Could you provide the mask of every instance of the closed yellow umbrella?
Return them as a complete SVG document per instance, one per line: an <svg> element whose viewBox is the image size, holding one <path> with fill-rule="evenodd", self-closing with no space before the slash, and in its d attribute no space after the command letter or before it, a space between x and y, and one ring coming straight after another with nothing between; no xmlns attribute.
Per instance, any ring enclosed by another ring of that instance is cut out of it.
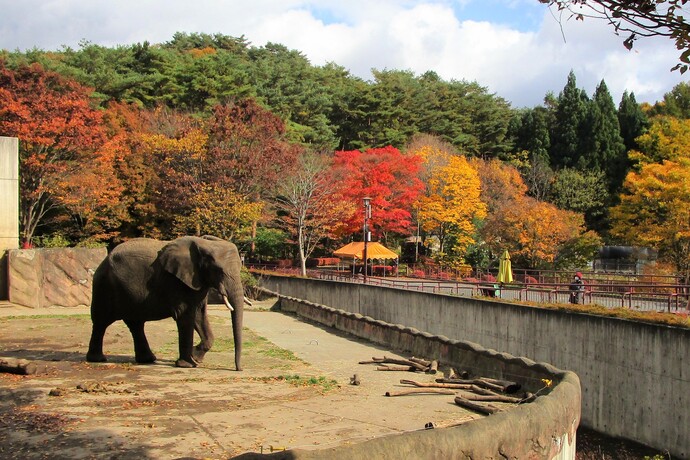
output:
<svg viewBox="0 0 690 460"><path fill-rule="evenodd" d="M507 248L500 257L499 262L499 267L497 279L498 283L512 283L513 277L510 257Z"/></svg>

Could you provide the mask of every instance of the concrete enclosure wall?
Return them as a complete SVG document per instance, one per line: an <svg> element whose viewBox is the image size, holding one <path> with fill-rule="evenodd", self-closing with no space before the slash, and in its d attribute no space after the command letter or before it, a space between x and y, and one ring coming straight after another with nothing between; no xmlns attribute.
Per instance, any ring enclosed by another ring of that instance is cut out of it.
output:
<svg viewBox="0 0 690 460"><path fill-rule="evenodd" d="M61 248L59 249L17 249L9 251L9 298L10 302L33 308L58 306L71 307L82 305L90 305L92 291L93 275L98 266L107 254L106 248Z"/></svg>
<svg viewBox="0 0 690 460"><path fill-rule="evenodd" d="M19 144L17 138L0 136L0 301L8 298L7 273L7 250L19 248L19 161L18 148Z"/></svg>
<svg viewBox="0 0 690 460"><path fill-rule="evenodd" d="M255 455L251 458L310 459L320 458L339 459L367 458L388 459L415 458L498 458L566 460L575 458L575 441L580 412L580 390L578 378L574 373L559 370L551 365L485 349L476 344L433 335L400 325L391 324L355 313L351 313L298 299L280 296L280 310L296 313L300 316L388 347L412 353L416 356L436 359L457 369L469 370L473 375L512 380L521 383L524 389L533 393L540 391L542 395L533 402L514 406L505 411L455 427L394 435L323 450L296 450L264 456ZM554 386L545 393L543 379L554 381Z"/></svg>
<svg viewBox="0 0 690 460"><path fill-rule="evenodd" d="M690 438L687 434L690 421L690 330L685 329L491 301L331 281L271 276L262 278L261 285L277 293L356 313L394 324L400 324L452 339L475 342L485 347L551 364L578 373L582 388L582 424L607 434L640 442L683 458L690 457Z"/></svg>

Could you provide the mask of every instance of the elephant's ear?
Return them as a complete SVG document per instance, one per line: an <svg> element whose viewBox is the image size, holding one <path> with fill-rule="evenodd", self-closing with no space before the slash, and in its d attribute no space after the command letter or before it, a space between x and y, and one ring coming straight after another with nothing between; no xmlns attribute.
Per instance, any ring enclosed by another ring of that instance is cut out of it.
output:
<svg viewBox="0 0 690 460"><path fill-rule="evenodd" d="M199 254L195 243L192 238L183 237L175 240L166 245L159 253L159 260L164 270L174 275L190 288L195 290L199 290L203 287L199 276L198 263Z"/></svg>

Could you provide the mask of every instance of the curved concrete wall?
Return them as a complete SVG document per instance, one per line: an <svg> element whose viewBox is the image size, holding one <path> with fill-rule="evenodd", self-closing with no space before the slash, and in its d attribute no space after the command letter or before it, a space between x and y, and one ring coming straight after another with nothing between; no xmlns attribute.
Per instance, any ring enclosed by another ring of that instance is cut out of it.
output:
<svg viewBox="0 0 690 460"><path fill-rule="evenodd" d="M582 388L582 424L609 435L637 441L661 450L668 450L674 457L687 458L690 454L690 437L686 435L690 422L690 363L690 330L679 328L484 300L330 281L272 276L262 278L261 284L275 292L363 315L394 324L403 324L430 333L478 343L486 347L552 364L558 368L572 370L579 376Z"/></svg>
<svg viewBox="0 0 690 460"><path fill-rule="evenodd" d="M551 379L556 385L547 393L530 403L515 406L505 411L455 427L414 432L377 438L360 443L319 450L294 450L266 455L252 453L236 457L243 459L260 458L283 459L348 459L365 458L388 459L476 458L555 459L562 460L575 458L575 438L580 412L580 393L579 380L574 373L561 371L550 365L485 349L476 344L436 336L400 325L394 325L368 317L293 298L280 296L281 310L297 313L300 316L398 350L403 350L419 356L436 357L442 362L458 369L469 370L476 374L501 379L510 378L523 384L526 390L534 392L545 386L540 379Z"/></svg>

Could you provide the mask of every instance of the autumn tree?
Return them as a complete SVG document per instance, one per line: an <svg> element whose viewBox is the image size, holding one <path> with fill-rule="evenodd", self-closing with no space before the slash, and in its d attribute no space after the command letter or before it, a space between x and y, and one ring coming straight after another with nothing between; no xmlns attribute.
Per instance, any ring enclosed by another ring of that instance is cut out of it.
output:
<svg viewBox="0 0 690 460"><path fill-rule="evenodd" d="M480 181L477 172L468 162L464 156L451 154L447 151L431 145L425 145L411 151L423 159L425 190L417 201L416 207L423 230L438 237L441 256L448 255L453 259L462 258L470 245L475 242L476 230L475 221L486 216L486 206L480 199Z"/></svg>
<svg viewBox="0 0 690 460"><path fill-rule="evenodd" d="M648 133L638 138L641 151L631 151L631 158L636 162L634 169L626 178L620 204L612 210L612 234L631 244L654 247L660 251L661 256L674 263L677 270L686 280L690 279L690 212L687 205L690 199L690 120L679 120L668 117L661 117L654 121Z"/></svg>
<svg viewBox="0 0 690 460"><path fill-rule="evenodd" d="M343 199L343 191L339 182L334 180L331 164L332 159L323 154L306 151L299 156L297 166L283 177L277 187L277 194L273 201L277 214L277 224L295 237L302 275L306 277L306 261L324 238L333 236L337 228L344 225L344 221L354 213L354 204Z"/></svg>
<svg viewBox="0 0 690 460"><path fill-rule="evenodd" d="M372 218L370 220L371 231L374 236L386 238L388 234L408 234L412 217L411 211L413 204L423 189L423 185L417 176L420 167L421 159L413 155L403 154L396 148L389 146L362 152L357 150L349 151L340 151L335 153L334 164L338 172L338 179L345 188L344 198L359 208L364 197L371 197ZM350 233L361 231L362 223L361 215L353 215L346 223L346 231Z"/></svg>
<svg viewBox="0 0 690 460"><path fill-rule="evenodd" d="M149 237L162 237L159 227L161 214L157 209L158 184L157 168L159 164L145 146L146 135L152 130L160 132L160 121L154 121L157 117L156 112L143 109L134 104L120 103L112 101L103 113L105 125L110 145L115 153L116 160L113 165L113 171L121 185L122 191L119 205L123 208L125 215L121 224L116 240L142 236Z"/></svg>
<svg viewBox="0 0 690 460"><path fill-rule="evenodd" d="M208 137L200 125L189 117L162 107L150 116L148 129L140 135L141 152L152 166L155 173L151 187L151 199L155 205L157 216L156 228L162 238L170 238L177 235L182 230L176 227L175 220L182 216L190 216L195 208L193 199L196 195L201 194L205 186L214 184L208 177L208 169L213 166L207 155ZM194 234L201 234L200 222L192 232Z"/></svg>
<svg viewBox="0 0 690 460"><path fill-rule="evenodd" d="M189 208L186 213L175 216L173 227L176 234L208 234L234 241L245 241L250 239L253 223L260 218L264 205L260 202L251 202L244 197L239 195L231 189L223 187L217 184L201 184L188 199Z"/></svg>
<svg viewBox="0 0 690 460"><path fill-rule="evenodd" d="M53 72L48 72L38 65L22 66L13 71L0 59L0 131L5 135L20 138L20 212L22 241L32 240L38 226L44 223L49 212L63 204L77 207L77 202L68 200L61 204L60 198L65 198L73 192L89 193L89 186L108 187L109 183L95 180L86 186L67 191L64 187L70 177L76 180L88 173L82 167L100 157L102 161L107 162L101 150L106 140L101 113L93 108L89 96L90 90ZM82 202L82 209L94 205Z"/></svg>
<svg viewBox="0 0 690 460"><path fill-rule="evenodd" d="M225 104L216 106L213 115L208 121L208 138L207 157L209 161L208 176L210 182L229 188L249 202L258 203L269 199L275 195L276 188L282 179L284 173L294 167L299 149L287 141L284 125L280 118L260 106L254 99L233 100ZM257 221L252 224L252 239L255 236Z"/></svg>
<svg viewBox="0 0 690 460"><path fill-rule="evenodd" d="M496 258L505 248L509 250L515 265L533 268L553 268L558 265L559 255L567 249L569 261L578 261L593 255L594 247L590 242L598 237L594 234L585 232L583 215L570 211L560 210L553 204L537 200L526 195L527 188L517 170L513 167L496 160L489 161L473 160L480 177L482 189L481 197L488 207L488 213L480 232L484 243Z"/></svg>

